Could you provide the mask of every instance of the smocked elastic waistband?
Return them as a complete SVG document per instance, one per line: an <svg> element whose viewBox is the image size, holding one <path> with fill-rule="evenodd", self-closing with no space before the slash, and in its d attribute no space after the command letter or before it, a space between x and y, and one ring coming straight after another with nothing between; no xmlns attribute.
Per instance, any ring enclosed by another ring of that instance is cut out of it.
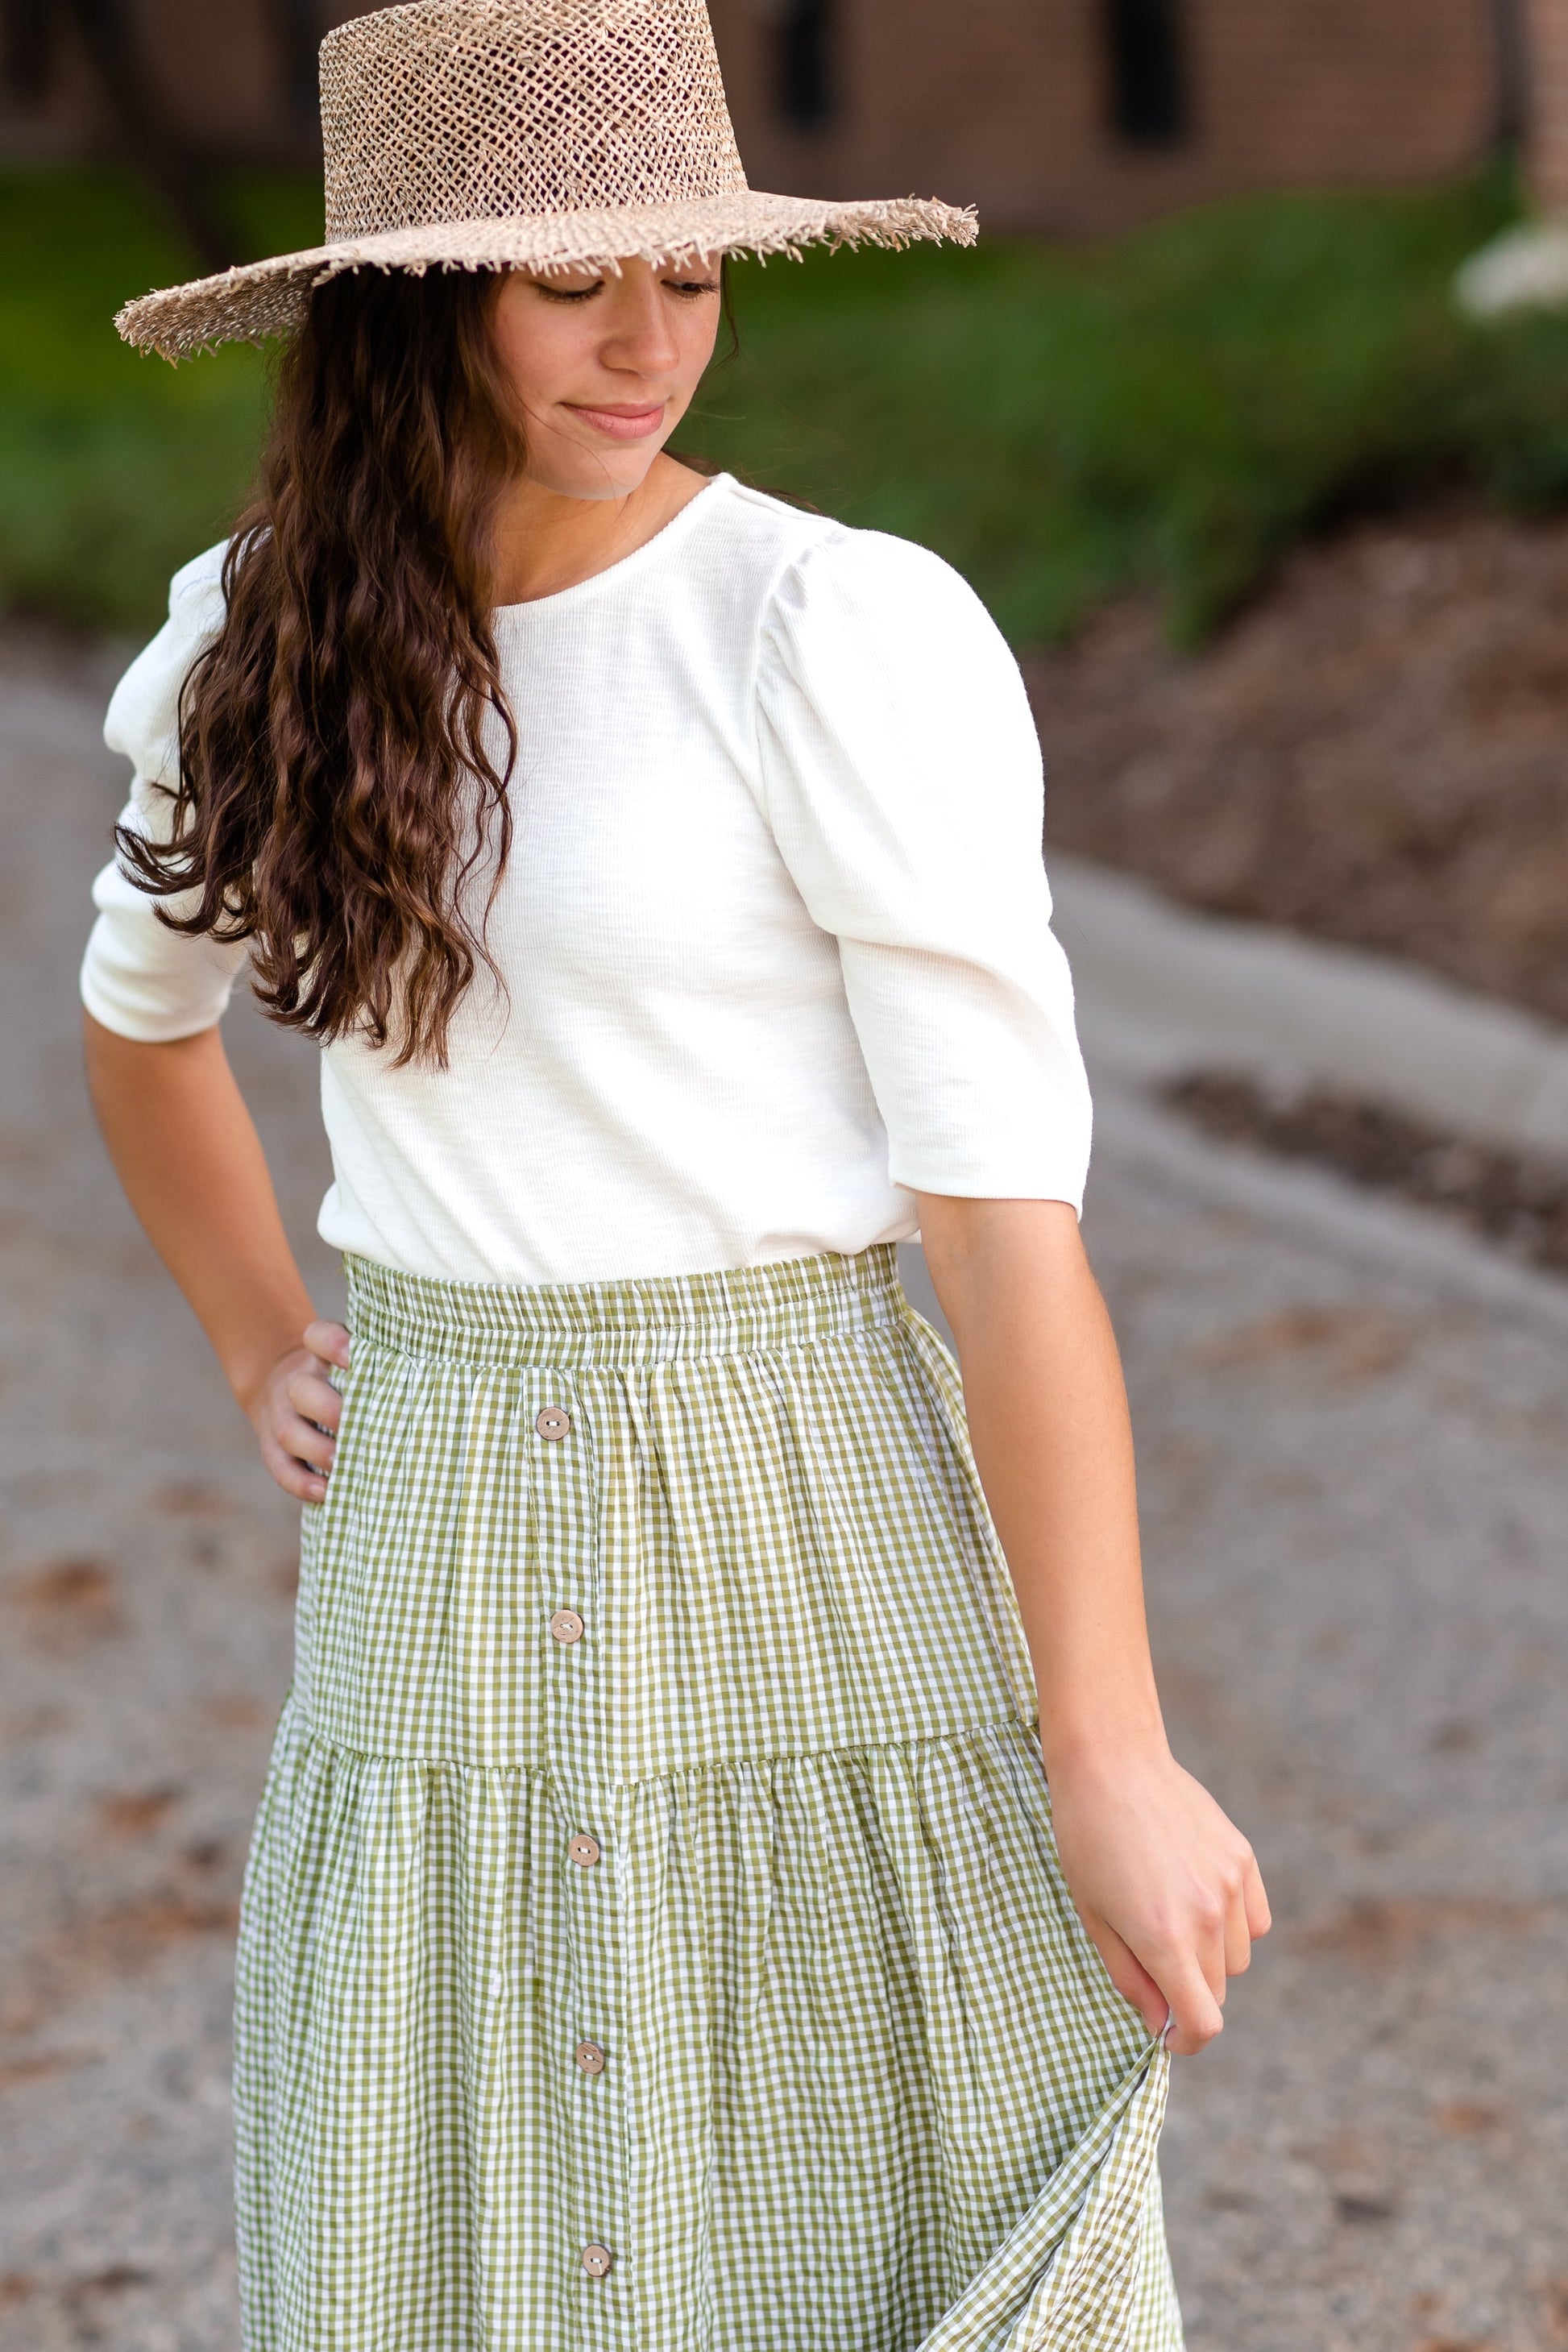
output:
<svg viewBox="0 0 1568 2352"><path fill-rule="evenodd" d="M820 1255L758 1266L677 1276L640 1277L594 1284L512 1287L443 1281L407 1275L353 1255L347 1261L351 1327L372 1342L417 1357L501 1365L632 1364L672 1359L753 1353L895 1321L906 1307L892 1244L879 1244L856 1256Z"/></svg>

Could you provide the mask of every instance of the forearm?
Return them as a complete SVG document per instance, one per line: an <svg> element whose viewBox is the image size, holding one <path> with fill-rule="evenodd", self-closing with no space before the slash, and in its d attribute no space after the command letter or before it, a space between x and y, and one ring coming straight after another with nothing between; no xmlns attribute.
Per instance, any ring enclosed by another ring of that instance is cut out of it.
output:
<svg viewBox="0 0 1568 2352"><path fill-rule="evenodd" d="M122 1038L87 1015L84 1019L87 1071L95 1110L118 1176L136 1214L203 1326L238 1401L247 1409L271 1368L299 1342L312 1316L311 1305L285 1234L258 1137L239 1092L216 1028L176 1043L148 1045Z"/></svg>
<svg viewBox="0 0 1568 2352"><path fill-rule="evenodd" d="M932 1281L958 1342L973 1453L1014 1581L1039 1690L1042 1748L1053 1773L1098 1749L1163 1747L1164 1738L1150 1657L1142 1594L1131 1433L1116 1344L1069 1206L1058 1202L965 1201L933 1197L921 1199L922 1228Z"/></svg>
<svg viewBox="0 0 1568 2352"><path fill-rule="evenodd" d="M1126 1398L1114 1339L1069 1207L1062 1203L921 1197L922 1229L932 1281L958 1342L973 1451L1015 1584L1039 1690L1042 1743L1061 1865L1080 1915L1118 1989L1177 2053L1197 2051L1219 2031L1226 1977L1247 1968L1252 1938L1268 1931L1268 1907L1252 1850L1205 1790L1177 1765L1166 1743L1150 1660L1139 1552L1133 1455Z"/></svg>

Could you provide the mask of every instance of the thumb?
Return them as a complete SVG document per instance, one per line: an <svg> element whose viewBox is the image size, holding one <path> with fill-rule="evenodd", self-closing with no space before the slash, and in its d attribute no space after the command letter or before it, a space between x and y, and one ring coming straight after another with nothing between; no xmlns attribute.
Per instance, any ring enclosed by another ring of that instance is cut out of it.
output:
<svg viewBox="0 0 1568 2352"><path fill-rule="evenodd" d="M1138 1959L1131 1948L1109 1924L1090 1912L1079 1910L1084 1927L1100 1957L1116 1990L1139 2013L1151 2035L1158 2037L1164 2030L1170 2018L1170 2005L1155 1979Z"/></svg>
<svg viewBox="0 0 1568 2352"><path fill-rule="evenodd" d="M317 1320L310 1323L303 1335L303 1346L322 1361L348 1369L350 1361L350 1334L340 1323Z"/></svg>

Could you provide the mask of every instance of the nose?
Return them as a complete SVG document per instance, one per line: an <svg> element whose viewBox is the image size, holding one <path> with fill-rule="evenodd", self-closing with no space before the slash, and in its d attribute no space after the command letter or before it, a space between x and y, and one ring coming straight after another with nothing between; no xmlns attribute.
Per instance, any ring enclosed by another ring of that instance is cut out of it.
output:
<svg viewBox="0 0 1568 2352"><path fill-rule="evenodd" d="M658 279L645 266L640 270L628 267L619 281L611 280L613 314L601 352L602 362L609 368L649 377L670 373L679 363L679 350L669 314L669 302Z"/></svg>

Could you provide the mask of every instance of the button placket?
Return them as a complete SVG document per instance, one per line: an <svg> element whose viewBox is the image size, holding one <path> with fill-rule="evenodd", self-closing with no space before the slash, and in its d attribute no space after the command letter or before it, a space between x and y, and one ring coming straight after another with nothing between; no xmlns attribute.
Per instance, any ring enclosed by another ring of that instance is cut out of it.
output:
<svg viewBox="0 0 1568 2352"><path fill-rule="evenodd" d="M573 2189L558 2216L584 2286L608 2323L625 2291L608 2273L628 2251L617 2237L626 2219L625 2151L619 2086L608 2058L620 2031L620 1917L615 1844L617 1830L614 1791L607 1774L602 1581L596 1461L599 1412L594 1387L565 1379L557 1371L540 1370L528 1410L532 1428L536 1606L542 1609L544 1727L547 1759L559 1799L569 1964L555 2017L557 2063L578 2094L570 2103Z"/></svg>
<svg viewBox="0 0 1568 2352"><path fill-rule="evenodd" d="M532 1424L533 1537L536 1545L534 1605L542 1611L546 1667L543 1695L547 1753L552 1769L579 1822L593 1818L599 1744L598 1703L592 1634L596 1603L596 1511L591 1416L558 1372L541 1371L526 1410Z"/></svg>

